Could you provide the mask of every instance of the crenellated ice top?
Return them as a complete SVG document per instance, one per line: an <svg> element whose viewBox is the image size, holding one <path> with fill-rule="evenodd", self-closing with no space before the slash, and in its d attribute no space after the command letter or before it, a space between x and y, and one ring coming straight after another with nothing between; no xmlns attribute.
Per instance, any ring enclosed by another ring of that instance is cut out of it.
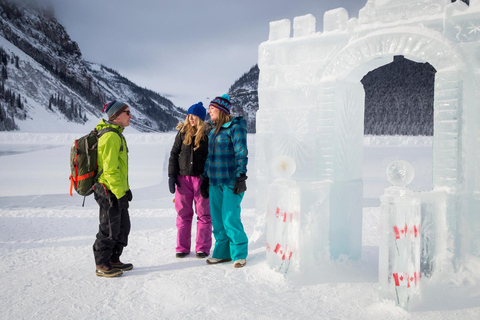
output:
<svg viewBox="0 0 480 320"><path fill-rule="evenodd" d="M467 14L474 14L480 12L480 0L471 0L469 5L459 0L453 3L449 0L405 0L400 2L395 0L369 0L364 7L358 12L358 18L349 18L347 10L342 7L325 12L323 21L323 33L354 31L354 30L373 23L377 28L379 24L388 24L393 25L400 21L405 22L405 20L425 19L426 15L431 20L446 17L452 17ZM322 33L316 30L316 17L310 14L306 14L308 15L295 17L293 21L293 33L290 20L286 19L270 22L269 42L292 37L294 38L312 35L318 35ZM475 34L480 34L480 30L473 22L470 31Z"/></svg>

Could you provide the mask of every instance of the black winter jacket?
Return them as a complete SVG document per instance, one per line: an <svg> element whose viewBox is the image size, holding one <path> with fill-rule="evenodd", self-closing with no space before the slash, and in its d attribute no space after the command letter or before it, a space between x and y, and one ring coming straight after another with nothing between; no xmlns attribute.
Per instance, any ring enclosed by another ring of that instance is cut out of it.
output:
<svg viewBox="0 0 480 320"><path fill-rule="evenodd" d="M169 161L168 174L170 176L176 176L180 175L187 176L198 176L202 174L204 170L204 167L208 152L208 132L211 128L208 124L205 130L204 137L201 141L198 149L194 151L194 141L189 145L184 145L185 134L180 131L183 126L177 126L178 132L176 136L175 141L171 150Z"/></svg>

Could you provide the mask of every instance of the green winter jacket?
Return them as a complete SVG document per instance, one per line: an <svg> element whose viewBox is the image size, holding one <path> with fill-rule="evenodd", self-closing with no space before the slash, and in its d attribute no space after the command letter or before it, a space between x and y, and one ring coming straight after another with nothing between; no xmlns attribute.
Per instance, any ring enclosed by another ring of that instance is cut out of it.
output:
<svg viewBox="0 0 480 320"><path fill-rule="evenodd" d="M98 145L98 153L97 160L99 173L103 168L103 171L98 181L103 184L119 199L124 196L129 189L128 178L128 150L125 138L123 138L123 150L120 152L121 142L121 138L116 132L107 132L99 138ZM96 127L97 131L109 127L113 128L122 133L124 128L120 126L111 124L102 119Z"/></svg>

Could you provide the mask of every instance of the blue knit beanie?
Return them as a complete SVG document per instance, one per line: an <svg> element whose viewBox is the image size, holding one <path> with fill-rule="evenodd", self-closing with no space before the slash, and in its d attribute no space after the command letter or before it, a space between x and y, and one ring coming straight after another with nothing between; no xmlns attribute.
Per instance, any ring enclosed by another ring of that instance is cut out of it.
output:
<svg viewBox="0 0 480 320"><path fill-rule="evenodd" d="M226 114L230 114L231 105L230 100L230 96L229 98L228 94L223 94L223 95L219 97L215 97L210 103L210 106L213 106L226 113Z"/></svg>
<svg viewBox="0 0 480 320"><path fill-rule="evenodd" d="M128 106L127 104L121 101L112 101L106 104L105 104L103 108L103 112L106 112L109 118L109 120L113 120L125 110Z"/></svg>
<svg viewBox="0 0 480 320"><path fill-rule="evenodd" d="M203 121L205 121L206 114L206 110L202 102L200 102L198 103L193 105L188 109L187 114L192 114L198 117Z"/></svg>

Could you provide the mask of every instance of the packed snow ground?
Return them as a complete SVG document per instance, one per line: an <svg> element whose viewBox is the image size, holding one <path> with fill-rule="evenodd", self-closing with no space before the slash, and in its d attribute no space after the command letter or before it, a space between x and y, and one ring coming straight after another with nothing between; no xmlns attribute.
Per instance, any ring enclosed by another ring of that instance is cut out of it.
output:
<svg viewBox="0 0 480 320"><path fill-rule="evenodd" d="M184 259L175 259L176 226L172 199L164 178L173 134L130 134L126 134L130 153L130 183L134 196L130 211L132 226L129 244L121 260L134 263L135 268L118 278L107 279L95 276L92 246L98 226L98 209L93 197L88 197L83 208L80 195L69 196L69 147L78 134L0 133L0 271L0 319L302 319L480 319L480 263L473 259L456 274L437 277L424 286L424 300L409 313L395 306L393 302L380 302L378 296L378 198L389 185L385 177L385 167L394 159L408 159L416 168L416 177L411 186L413 190L428 190L431 186L431 140L411 138L366 138L364 169L365 195L364 203L362 257L360 261L332 262L300 274L283 275L269 268L265 261L265 242L251 240L246 268L234 269L232 263L211 266L191 255ZM254 174L255 140L253 134L249 139L249 169L248 190L243 202L242 219L247 233L251 239L260 216L255 211L255 179Z"/></svg>

